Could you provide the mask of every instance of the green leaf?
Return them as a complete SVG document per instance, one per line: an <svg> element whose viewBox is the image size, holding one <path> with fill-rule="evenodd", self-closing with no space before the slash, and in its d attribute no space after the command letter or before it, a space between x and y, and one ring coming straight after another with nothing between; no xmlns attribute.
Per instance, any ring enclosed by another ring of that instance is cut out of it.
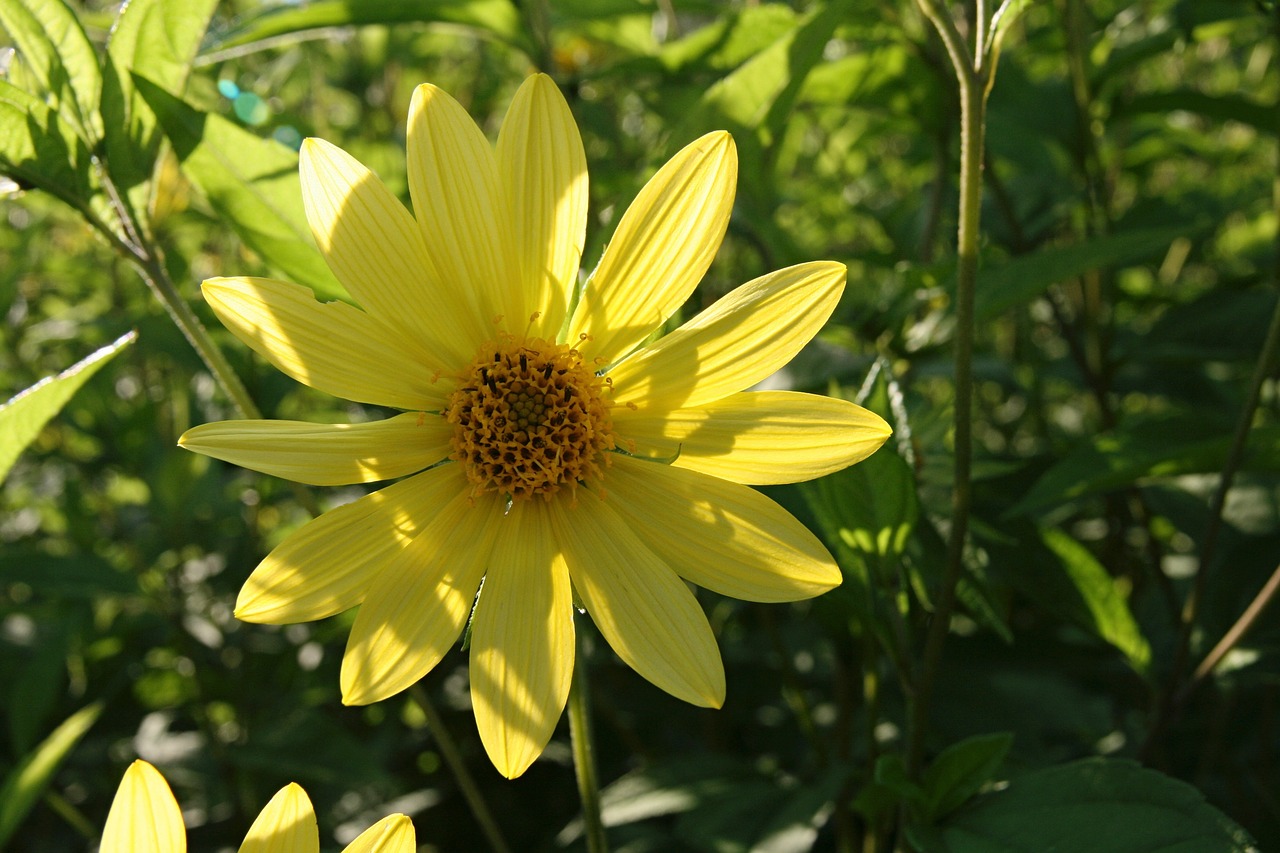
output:
<svg viewBox="0 0 1280 853"><path fill-rule="evenodd" d="M0 583L23 583L42 594L60 599L75 598L90 599L106 595L126 595L139 593L138 576L115 569L107 560L93 554L53 555L30 549L22 549L9 546L0 553Z"/></svg>
<svg viewBox="0 0 1280 853"><path fill-rule="evenodd" d="M65 123L59 113L50 109L35 96L0 79L0 173L7 175L24 187L35 187L48 192L77 209L86 209L96 190L96 182L85 143Z"/></svg>
<svg viewBox="0 0 1280 853"><path fill-rule="evenodd" d="M1022 499L1006 512L1006 516L1032 515L1086 497L1131 486L1148 479L1220 471L1232 437L1207 419L1165 418L1120 428L1113 433L1088 439L1065 455L1042 475ZM1244 470L1280 471L1280 427L1256 427L1250 434L1244 460Z"/></svg>
<svg viewBox="0 0 1280 853"><path fill-rule="evenodd" d="M135 220L146 227L151 188L149 183L163 137L158 128L155 113L133 86L132 73L160 83L173 95L181 95L202 36L217 4L217 0L187 0L177 3L160 0L131 0L122 6L107 43L106 70L102 98L107 164L113 180L134 214Z"/></svg>
<svg viewBox="0 0 1280 853"><path fill-rule="evenodd" d="M1044 542L1058 558L1064 571L1074 588L1071 594L1049 597L1057 601L1059 613L1065 608L1076 624L1115 647L1124 654L1135 671L1145 674L1151 662L1151 649L1115 580L1095 557L1082 545L1060 530L1051 528L1043 532Z"/></svg>
<svg viewBox="0 0 1280 853"><path fill-rule="evenodd" d="M1117 104L1112 114L1115 118L1146 114L1158 115L1163 119L1173 112L1180 111L1197 114L1213 121L1233 121L1248 125L1263 133L1270 134L1275 130L1275 105L1262 103L1238 94L1224 94L1212 95L1190 87L1184 87L1169 91L1138 95Z"/></svg>
<svg viewBox="0 0 1280 853"><path fill-rule="evenodd" d="M134 74L135 87L155 113L176 154L183 171L223 219L234 229L244 243L289 279L312 288L320 298L348 298L316 248L303 210L297 153L273 140L260 138L218 115L202 112L148 80Z"/></svg>
<svg viewBox="0 0 1280 853"><path fill-rule="evenodd" d="M813 511L824 534L832 541L839 541L865 557L873 564L888 569L902 553L918 518L919 507L914 476L909 466L892 448L882 448L866 460L836 473L802 484L800 488Z"/></svg>
<svg viewBox="0 0 1280 853"><path fill-rule="evenodd" d="M1256 853L1257 848L1247 833L1210 805L1196 788L1130 761L1094 758L1042 770L1013 779L1004 790L979 796L932 831L926 829L912 833L914 843L924 853L1042 853L1049 850L1103 853Z"/></svg>
<svg viewBox="0 0 1280 853"><path fill-rule="evenodd" d="M944 749L924 772L923 785L925 796L925 820L932 822L952 812L980 790L983 785L991 779L1003 762L1013 743L1013 734L998 733L971 737Z"/></svg>
<svg viewBox="0 0 1280 853"><path fill-rule="evenodd" d="M71 124L85 142L92 146L101 138L102 120L97 110L103 83L97 56L75 13L61 0L6 0L0 3L0 24L13 40L26 68L52 100L51 106Z"/></svg>
<svg viewBox="0 0 1280 853"><path fill-rule="evenodd" d="M348 0L319 0L304 5L286 4L266 7L243 17L237 27L225 33L208 48L209 59L235 48L236 55L271 46L267 40L323 28L356 25L422 23L445 23L466 25L529 53L533 50L519 11L509 0L382 0L376 3L353 3Z"/></svg>
<svg viewBox="0 0 1280 853"><path fill-rule="evenodd" d="M836 0L799 19L779 37L702 92L696 103L681 108L682 125L670 135L673 143L685 142L710 129L731 130L738 147L740 160L738 201L748 212L746 216L758 230L772 228L775 193L772 186L773 158L797 99L810 72L821 62L824 49L836 27L849 13L850 0ZM770 237L785 241L785 232L770 233Z"/></svg>
<svg viewBox="0 0 1280 853"><path fill-rule="evenodd" d="M99 717L104 707L101 702L95 702L75 712L19 763L0 786L0 848L4 847L43 793L61 763Z"/></svg>
<svg viewBox="0 0 1280 853"><path fill-rule="evenodd" d="M1200 230L1200 226L1180 224L1176 226L1141 229L1102 237L1073 245L1049 247L980 271L977 283L975 311L978 322L992 320L1011 308L1031 301L1053 284L1100 268L1130 264L1163 254L1174 240Z"/></svg>
<svg viewBox="0 0 1280 853"><path fill-rule="evenodd" d="M67 402L82 385L113 356L136 339L136 333L131 331L110 344L100 349L57 376L44 379L19 394L0 407L0 482L6 476L19 455L38 435L44 426Z"/></svg>

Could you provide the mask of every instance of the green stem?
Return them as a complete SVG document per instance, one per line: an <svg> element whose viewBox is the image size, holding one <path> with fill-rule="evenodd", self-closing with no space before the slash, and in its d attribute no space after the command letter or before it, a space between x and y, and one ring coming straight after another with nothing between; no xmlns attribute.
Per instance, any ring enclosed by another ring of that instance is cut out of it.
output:
<svg viewBox="0 0 1280 853"><path fill-rule="evenodd" d="M907 749L908 772L915 776L922 767L932 691L957 599L957 589L963 574L963 558L971 504L972 423L972 368L974 337L974 312L981 203L986 97L990 87L989 71L980 52L975 60L962 41L953 20L936 7L934 0L918 0L920 7L939 34L952 61L959 87L961 148L960 155L955 346L954 481L947 559L940 593L926 639L911 704ZM973 31L985 33L986 21L979 16Z"/></svg>
<svg viewBox="0 0 1280 853"><path fill-rule="evenodd" d="M608 853L609 849L601 812L599 788L595 765L594 748L590 718L589 685L586 656L580 639L568 700L568 710L575 771L583 813L584 832L589 853Z"/></svg>
<svg viewBox="0 0 1280 853"><path fill-rule="evenodd" d="M480 826L491 848L496 853L510 853L510 849L505 840L494 817L462 757L457 745L426 691L418 682L408 689L408 695L422 711L442 757L448 766L465 798L474 818Z"/></svg>

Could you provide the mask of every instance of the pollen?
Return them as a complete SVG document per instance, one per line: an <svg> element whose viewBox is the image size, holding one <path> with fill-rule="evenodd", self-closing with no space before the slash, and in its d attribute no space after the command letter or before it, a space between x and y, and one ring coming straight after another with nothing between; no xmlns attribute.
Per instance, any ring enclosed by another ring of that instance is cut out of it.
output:
<svg viewBox="0 0 1280 853"><path fill-rule="evenodd" d="M607 463L606 452L616 447L611 418L611 387L584 362L576 349L537 338L505 337L482 347L449 399L444 415L454 427L452 459L462 464L476 495L493 491L517 501L540 495L547 500L567 486L572 492L581 483L599 483Z"/></svg>

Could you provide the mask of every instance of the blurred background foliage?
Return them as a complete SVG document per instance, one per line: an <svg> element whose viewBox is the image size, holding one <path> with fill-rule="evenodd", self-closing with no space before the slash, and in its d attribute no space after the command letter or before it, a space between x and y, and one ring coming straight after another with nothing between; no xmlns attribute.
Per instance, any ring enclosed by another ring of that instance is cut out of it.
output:
<svg viewBox="0 0 1280 853"><path fill-rule="evenodd" d="M483 838L419 708L403 696L363 709L340 705L337 668L353 614L282 628L237 623L230 612L238 586L269 548L321 508L357 497L359 489L300 490L175 448L182 430L235 412L129 260L127 245L141 246L205 323L266 416L342 422L381 414L293 384L222 331L197 294L205 276L272 273L343 296L314 249L301 214L295 151L304 136L322 136L354 153L405 199L404 123L412 88L429 80L455 95L492 137L519 81L536 69L555 77L580 124L590 164L592 211L583 263L593 264L624 207L666 156L709 128L732 130L743 162L730 234L685 318L748 278L805 259L847 262L850 282L832 323L774 384L858 399L891 421L896 434L877 456L837 476L768 492L824 535L847 575L843 587L812 603L760 606L700 594L724 649L730 696L721 712L690 708L643 681L598 644L590 658L605 813L617 851L1020 850L1248 850L1247 829L1263 849L1280 849L1280 621L1269 611L1199 689L1185 691L1189 673L1249 605L1280 561L1280 424L1274 383L1267 383L1215 545L1205 548L1212 496L1276 305L1277 15L1268 5L1240 0L1056 0L1023 4L1006 40L989 106L978 308L974 515L960 600L935 694L925 776L913 780L901 760L912 676L940 577L950 508L954 248L958 120L954 78L942 47L913 3L642 0L134 1L125 26L116 3L0 0L5 87L0 90L0 308L0 397L9 397L137 330L34 438L0 485L0 835L10 850L89 851L126 764L139 755L163 769L185 810L193 850L232 850L275 789L297 780L315 801L326 851L390 810L412 815L423 850L485 850ZM425 680L513 851L582 848L566 723L527 775L508 783L488 766L469 715L465 654L456 651ZM1198 574L1204 591L1189 629L1182 612Z"/></svg>

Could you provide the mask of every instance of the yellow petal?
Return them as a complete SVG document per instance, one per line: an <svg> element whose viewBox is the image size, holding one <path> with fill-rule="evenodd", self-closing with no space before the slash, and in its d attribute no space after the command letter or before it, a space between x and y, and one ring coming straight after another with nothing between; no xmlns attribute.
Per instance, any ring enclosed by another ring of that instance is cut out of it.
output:
<svg viewBox="0 0 1280 853"><path fill-rule="evenodd" d="M156 853L186 853L185 830L180 809L165 778L150 763L136 759L125 772L109 812L98 853L136 853L141 850Z"/></svg>
<svg viewBox="0 0 1280 853"><path fill-rule="evenodd" d="M203 295L222 323L242 341L285 374L316 389L349 400L411 410L439 409L449 389L436 382L439 366L413 354L419 350L400 333L353 306L338 302L319 303L307 287L259 277L213 278L202 284Z"/></svg>
<svg viewBox="0 0 1280 853"><path fill-rule="evenodd" d="M535 326L546 337L555 338L563 322L568 294L575 285L583 247L588 207L588 183L586 159L578 128L564 98L548 76L535 73L520 87L503 122L497 145L497 161L512 213L514 249L529 306L541 314ZM514 325L519 319L518 315L510 318Z"/></svg>
<svg viewBox="0 0 1280 853"><path fill-rule="evenodd" d="M456 466L448 465L426 471L329 511L292 533L259 564L241 589L236 604L235 617L245 621L275 625L322 619L360 604L374 578L465 485Z"/></svg>
<svg viewBox="0 0 1280 853"><path fill-rule="evenodd" d="M503 504L491 494L471 500L461 474L457 474L457 494L378 575L368 592L352 628L341 670L340 682L345 705L363 705L382 700L407 688L435 666L460 634L470 612L502 518Z"/></svg>
<svg viewBox="0 0 1280 853"><path fill-rule="evenodd" d="M446 458L451 451L452 426L440 416L423 413L405 413L381 421L353 424L319 424L306 422L267 420L233 420L204 424L188 430L178 441L183 448L267 474L313 485L342 485L391 479L419 471Z"/></svg>
<svg viewBox="0 0 1280 853"><path fill-rule="evenodd" d="M726 231L732 209L737 175L737 153L730 134L719 130L699 138L680 151L652 177L624 214L576 309L569 328L569 341L577 341L582 333L591 337L579 347L588 360L599 358L608 363L621 358L660 325L686 300L711 264Z"/></svg>
<svg viewBox="0 0 1280 853"><path fill-rule="evenodd" d="M467 298L458 288L446 285L427 252L421 230L409 211L389 192L377 176L340 148L318 139L307 139L301 148L300 164L305 208L315 239L333 272L352 295L374 317L401 332L406 340L416 343L423 354L432 354L450 364L467 362L477 349L492 333L469 308Z"/></svg>
<svg viewBox="0 0 1280 853"><path fill-rule="evenodd" d="M507 328L522 332L535 306L527 299L512 252L511 221L492 148L476 124L451 96L429 83L416 88L410 105L407 145L409 186L416 216L425 238L426 246L445 284L464 294L481 323L491 323L497 315L505 316Z"/></svg>
<svg viewBox="0 0 1280 853"><path fill-rule="evenodd" d="M502 530L493 551L473 621L470 662L472 701L482 742L495 767L507 778L519 777L546 747L563 710L570 686L574 657L573 602L567 567L554 537L550 520L550 504L539 501L515 503L502 523Z"/></svg>
<svg viewBox="0 0 1280 853"><path fill-rule="evenodd" d="M557 537L566 558L573 584L590 616L619 657L649 681L678 698L703 707L720 707L725 697L724 671L716 642L705 615L691 591L667 564L654 554L613 510L614 498L603 502L595 494L582 490L576 508L550 503Z"/></svg>
<svg viewBox="0 0 1280 853"><path fill-rule="evenodd" d="M414 828L409 818L402 814L393 814L382 819L366 830L344 849L343 853L415 853L417 848Z"/></svg>
<svg viewBox="0 0 1280 853"><path fill-rule="evenodd" d="M256 818L240 848L238 853L319 853L319 837L315 814L311 802L303 789L295 783L291 783L278 792Z"/></svg>
<svg viewBox="0 0 1280 853"><path fill-rule="evenodd" d="M695 584L738 599L765 602L792 601L816 596L840 584L841 573L821 542L786 510L756 490L697 472L616 456L607 476L608 502L640 538L681 576Z"/></svg>
<svg viewBox="0 0 1280 853"><path fill-rule="evenodd" d="M845 266L834 262L811 262L770 273L739 287L674 331L611 369L616 403L635 403L642 412L704 405L751 386L786 364L816 334L834 309L845 284Z"/></svg>
<svg viewBox="0 0 1280 853"><path fill-rule="evenodd" d="M876 452L892 431L880 416L848 401L823 396L785 391L740 392L703 407L679 409L668 413L639 413L622 406L614 409L614 424L620 435L636 442L637 457L676 458L672 464L743 484L774 484L798 482L815 478L849 466Z"/></svg>

